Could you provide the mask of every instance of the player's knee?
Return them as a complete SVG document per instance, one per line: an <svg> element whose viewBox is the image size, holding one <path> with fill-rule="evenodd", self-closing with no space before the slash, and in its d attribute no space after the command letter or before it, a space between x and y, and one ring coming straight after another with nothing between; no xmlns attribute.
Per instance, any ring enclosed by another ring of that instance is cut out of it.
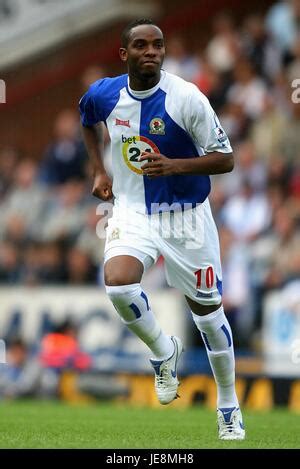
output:
<svg viewBox="0 0 300 469"><path fill-rule="evenodd" d="M127 269L121 268L117 269L109 265L105 265L104 272L104 281L106 286L123 286L138 283L140 282L140 274L135 272L134 269Z"/></svg>
<svg viewBox="0 0 300 469"><path fill-rule="evenodd" d="M140 284L130 284L128 285L106 285L106 292L108 296L118 312L125 322L131 322L136 320L141 315L139 307L141 293L141 289ZM131 306L134 301L134 307Z"/></svg>
<svg viewBox="0 0 300 469"><path fill-rule="evenodd" d="M186 295L186 299L192 311L195 315L204 316L214 312L219 309L222 305L222 303L215 304L209 305L201 304L192 300L188 297Z"/></svg>
<svg viewBox="0 0 300 469"><path fill-rule="evenodd" d="M129 284L128 279L118 273L111 273L113 272L107 273L105 271L104 277L105 285L108 286L123 286Z"/></svg>

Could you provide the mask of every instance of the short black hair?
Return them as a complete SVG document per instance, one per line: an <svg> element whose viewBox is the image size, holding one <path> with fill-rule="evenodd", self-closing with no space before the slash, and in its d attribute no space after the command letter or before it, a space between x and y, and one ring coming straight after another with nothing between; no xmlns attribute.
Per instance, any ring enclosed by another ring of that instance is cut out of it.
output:
<svg viewBox="0 0 300 469"><path fill-rule="evenodd" d="M127 25L122 32L121 37L121 46L125 48L127 47L129 42L131 30L136 27L142 25L152 25L158 27L151 19L145 18L142 18L134 20Z"/></svg>

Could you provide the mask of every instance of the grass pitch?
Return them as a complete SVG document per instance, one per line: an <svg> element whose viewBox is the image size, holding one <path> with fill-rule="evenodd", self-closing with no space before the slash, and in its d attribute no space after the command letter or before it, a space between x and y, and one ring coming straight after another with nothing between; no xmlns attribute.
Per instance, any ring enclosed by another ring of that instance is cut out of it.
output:
<svg viewBox="0 0 300 469"><path fill-rule="evenodd" d="M0 448L116 448L120 449L131 448L173 449L210 448L277 448L300 448L300 416L283 409L277 409L270 412L243 412L247 435L246 440L239 442L222 442L218 440L216 428L216 413L198 405L186 410L181 410L164 407L160 409L139 408L103 403L75 406L59 402L30 401L0 402Z"/></svg>

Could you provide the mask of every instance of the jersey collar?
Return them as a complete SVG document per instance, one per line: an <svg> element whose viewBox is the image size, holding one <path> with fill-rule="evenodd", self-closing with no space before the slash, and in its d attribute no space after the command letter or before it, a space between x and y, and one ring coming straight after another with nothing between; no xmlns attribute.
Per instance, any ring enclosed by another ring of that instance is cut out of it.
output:
<svg viewBox="0 0 300 469"><path fill-rule="evenodd" d="M160 80L153 88L146 90L140 91L132 90L129 85L129 76L127 80L127 85L126 87L128 92L130 96L138 100L147 98L153 95L160 87L161 83L164 78L165 73L162 69L161 71L161 75Z"/></svg>

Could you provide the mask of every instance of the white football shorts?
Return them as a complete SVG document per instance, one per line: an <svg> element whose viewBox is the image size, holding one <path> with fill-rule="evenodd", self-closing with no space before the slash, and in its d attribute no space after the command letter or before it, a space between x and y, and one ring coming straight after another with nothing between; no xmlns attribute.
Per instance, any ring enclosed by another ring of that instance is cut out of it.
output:
<svg viewBox="0 0 300 469"><path fill-rule="evenodd" d="M222 287L222 277L218 234L208 200L194 208L184 211L165 212L151 215L138 213L127 208L114 206L112 217L108 221L108 225L106 229L106 241L104 262L115 256L124 255L134 256L142 262L145 270L155 263L160 255L164 256L166 277L169 285L179 290L194 301L204 305L212 305L221 303Z"/></svg>

